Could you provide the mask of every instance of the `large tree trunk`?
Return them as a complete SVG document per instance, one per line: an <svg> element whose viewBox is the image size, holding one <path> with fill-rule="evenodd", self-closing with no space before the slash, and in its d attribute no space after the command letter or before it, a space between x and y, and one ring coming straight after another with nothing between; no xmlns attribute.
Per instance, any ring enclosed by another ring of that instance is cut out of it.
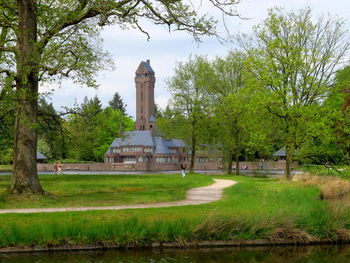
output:
<svg viewBox="0 0 350 263"><path fill-rule="evenodd" d="M19 31L17 63L17 77L16 82L17 102L17 106L15 128L14 167L11 179L11 185L9 190L10 194L35 193L44 193L38 179L36 162L37 124L38 77L38 69L40 57L36 50L37 34L37 28L35 0L18 0L19 14Z"/></svg>
<svg viewBox="0 0 350 263"><path fill-rule="evenodd" d="M196 139L194 136L192 139L192 148L191 155L190 170L192 173L194 170L195 159L196 153Z"/></svg>
<svg viewBox="0 0 350 263"><path fill-rule="evenodd" d="M236 150L235 158L236 166L236 175L240 175L240 168L239 165L240 167L239 158L238 150Z"/></svg>
<svg viewBox="0 0 350 263"><path fill-rule="evenodd" d="M228 174L232 174L232 168L233 160L231 151L229 151L228 154L228 163L227 172Z"/></svg>
<svg viewBox="0 0 350 263"><path fill-rule="evenodd" d="M291 148L287 143L286 148L286 159L285 172L285 176L287 180L291 180L291 173L292 161Z"/></svg>

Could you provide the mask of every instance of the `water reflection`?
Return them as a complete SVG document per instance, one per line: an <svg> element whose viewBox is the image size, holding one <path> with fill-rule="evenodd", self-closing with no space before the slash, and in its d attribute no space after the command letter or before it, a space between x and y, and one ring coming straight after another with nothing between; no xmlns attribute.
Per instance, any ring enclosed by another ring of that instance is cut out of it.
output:
<svg viewBox="0 0 350 263"><path fill-rule="evenodd" d="M253 248L231 248L191 249L153 250L135 251L131 250L127 251L114 251L110 250L106 251L70 252L42 253L24 254L20 253L16 254L0 254L0 263L6 263L65 263L69 262L78 263L171 263L226 263L230 262L241 263L334 263L350 263L350 246L325 246L321 247L287 247Z"/></svg>

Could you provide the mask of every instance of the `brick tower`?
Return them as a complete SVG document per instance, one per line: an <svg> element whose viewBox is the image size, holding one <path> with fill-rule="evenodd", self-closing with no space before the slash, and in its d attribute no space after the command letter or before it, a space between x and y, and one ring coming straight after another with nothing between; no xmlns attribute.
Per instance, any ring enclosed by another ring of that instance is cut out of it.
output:
<svg viewBox="0 0 350 263"><path fill-rule="evenodd" d="M135 73L136 99L136 130L151 130L154 126L155 119L154 114L154 97L155 77L155 73L152 68L150 64L150 60L145 61L147 62L142 61L137 69Z"/></svg>

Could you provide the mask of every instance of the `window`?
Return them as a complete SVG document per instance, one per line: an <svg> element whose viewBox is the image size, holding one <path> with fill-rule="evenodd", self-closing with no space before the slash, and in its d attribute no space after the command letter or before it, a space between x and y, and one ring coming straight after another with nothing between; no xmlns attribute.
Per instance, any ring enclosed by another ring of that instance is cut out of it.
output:
<svg viewBox="0 0 350 263"><path fill-rule="evenodd" d="M156 157L156 163L170 163L172 162L172 158L170 157L160 156L162 157Z"/></svg>
<svg viewBox="0 0 350 263"><path fill-rule="evenodd" d="M198 157L196 161L199 163L204 163L208 162L208 158L204 157L199 157L199 159Z"/></svg>
<svg viewBox="0 0 350 263"><path fill-rule="evenodd" d="M153 148L144 148L144 152L147 153L152 153L153 152Z"/></svg>
<svg viewBox="0 0 350 263"><path fill-rule="evenodd" d="M135 146L132 146L128 147L123 147L123 152L141 152L142 150L142 148L140 147Z"/></svg>
<svg viewBox="0 0 350 263"><path fill-rule="evenodd" d="M120 148L115 148L111 151L114 153L120 153L121 152Z"/></svg>
<svg viewBox="0 0 350 263"><path fill-rule="evenodd" d="M176 148L171 148L169 149L170 153L173 153L174 154L178 152Z"/></svg>
<svg viewBox="0 0 350 263"><path fill-rule="evenodd" d="M132 156L130 157L124 157L123 159L123 163L136 163L136 158Z"/></svg>

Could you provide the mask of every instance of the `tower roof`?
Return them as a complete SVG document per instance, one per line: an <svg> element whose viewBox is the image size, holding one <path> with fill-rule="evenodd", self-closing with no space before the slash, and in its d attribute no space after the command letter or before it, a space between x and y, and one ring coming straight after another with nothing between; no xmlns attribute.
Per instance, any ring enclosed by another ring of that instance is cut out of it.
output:
<svg viewBox="0 0 350 263"><path fill-rule="evenodd" d="M150 60L146 60L148 61L141 61L141 62L136 72L138 72L142 70L143 67L147 72L151 72L154 73L154 71L151 66L150 64Z"/></svg>

